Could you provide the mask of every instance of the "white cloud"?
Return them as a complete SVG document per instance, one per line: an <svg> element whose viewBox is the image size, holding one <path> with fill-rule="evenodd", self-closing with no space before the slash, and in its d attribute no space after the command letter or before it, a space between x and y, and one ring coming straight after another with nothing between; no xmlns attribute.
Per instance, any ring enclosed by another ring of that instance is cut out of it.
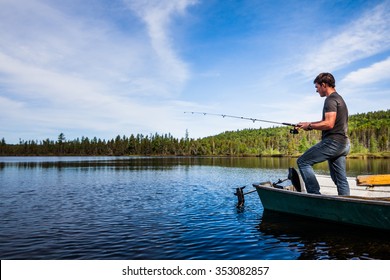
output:
<svg viewBox="0 0 390 280"><path fill-rule="evenodd" d="M297 121L308 119L317 119L323 102L314 92L312 81L314 73L328 65L334 69L343 67L348 63L389 49L390 44L389 9L389 2L378 7L344 28L336 35L307 55L298 72L309 72L310 79L297 75L289 64L285 69L281 62L290 60L282 56L275 61L274 56L279 50L263 49L247 39L249 30L244 30L244 52L232 47L222 51L216 47L226 43L226 26L216 24L213 30L200 30L207 25L200 24L196 33L180 38L180 21L185 20L191 6L197 4L197 0L147 0L95 1L94 6L87 10L90 0L81 5L77 0L59 2L54 0L0 0L0 117L1 123L0 136L11 142L16 138L33 139L55 138L60 132L64 132L68 139L84 136L95 136L107 139L117 134L169 132L181 138L188 127L191 137L211 135L221 131L252 126L251 122L231 122L221 119L200 119L187 117L182 111L205 111L226 113L280 121ZM361 77L369 82L388 72L388 65L384 62L356 71L347 76L344 81L358 81ZM194 15L198 20L216 22L212 17L221 16L215 6L208 4L193 11L200 13ZM201 44L195 40L202 40L202 48L188 48L190 63L181 58L176 38L191 40L191 44ZM200 72L193 77L188 63ZM203 18L205 9L210 9L210 14ZM217 44L212 34L219 35ZM309 36L302 28L302 37ZM233 12L225 16L235 16ZM264 125L256 123L255 127ZM289 26L295 23L288 21Z"/></svg>
<svg viewBox="0 0 390 280"><path fill-rule="evenodd" d="M388 58L380 62L375 63L368 67L357 70L350 73L340 82L346 84L354 86L359 86L379 82L385 80L389 81L390 65L390 56Z"/></svg>
<svg viewBox="0 0 390 280"><path fill-rule="evenodd" d="M153 77L153 73L149 73L145 66L149 56L145 47L134 39L123 37L114 30L110 29L109 25L99 21L89 22L74 16L67 15L38 1L28 1L25 6L16 1L3 4L1 11L0 31L2 35L0 39L0 53L18 63L30 68L45 69L45 71L67 76L72 75L81 79L103 81L116 85L120 83L125 84L128 79L138 79L148 74ZM2 65L2 72L6 74L12 74L14 78L18 80L18 72L12 71L13 65ZM36 77L35 83L47 82L48 78L44 75ZM129 92L138 93L143 89L135 87ZM13 85L17 88L17 82Z"/></svg>
<svg viewBox="0 0 390 280"><path fill-rule="evenodd" d="M86 131L107 132L118 133L126 128L138 127L142 123L142 131L155 130L156 124L156 115L160 121L169 119L166 109L168 105L145 104L129 97L111 94L104 82L82 79L74 76L30 66L0 54L0 65L8 65L7 73L18 75L14 78L18 83L18 92L14 92L10 98L2 97L0 101L7 110L0 110L0 115L11 119L13 127L24 126L38 128L48 131L57 130L67 130L74 129ZM6 130L6 124L1 129ZM129 133L135 131L125 131Z"/></svg>
<svg viewBox="0 0 390 280"><path fill-rule="evenodd" d="M326 71L333 71L344 67L352 62L377 54L390 49L390 2L386 1L367 12L361 17L357 19L342 29L340 33L329 38L323 37L326 34L318 33L318 40L325 40L324 44L319 41L319 45L313 46L313 51L306 55L299 67L298 71L303 71L305 75L313 75L313 73L322 72L326 69Z"/></svg>
<svg viewBox="0 0 390 280"><path fill-rule="evenodd" d="M0 93L0 119L10 121L0 129L0 136L8 133L6 139L12 141L32 134L33 130L40 131L43 138L69 130L78 131L82 135L89 136L101 133L106 139L118 133L140 133L155 132L163 128L162 122L169 123L172 128L165 129L172 133L176 130L175 119L169 111L173 106L168 100L176 95L187 79L189 74L186 64L176 55L169 33L170 18L176 14L183 13L190 2L178 1L167 4L161 3L163 10L154 9L150 10L143 4L149 2L139 1L136 8L147 24L149 35L145 35L143 30L133 30L129 33L125 30L117 29L113 24L102 19L79 17L78 13L66 12L48 1L32 0L22 4L18 1L0 0L0 82L2 89Z"/></svg>
<svg viewBox="0 0 390 280"><path fill-rule="evenodd" d="M29 1L22 5L16 1L2 0L2 8L0 12L0 31L2 35L0 39L0 53L26 65L65 75L71 74L82 79L99 81L110 87L112 91L126 89L126 95L150 95L168 97L178 93L188 78L189 73L187 65L175 53L169 32L170 18L176 14L183 13L190 2L186 1L170 1L166 4L153 5L160 2L131 1L131 6L146 23L149 36L147 41L142 29L131 33L115 29L110 22L105 22L99 19L87 19L68 14L58 8L37 0ZM7 65L3 65L2 70L7 74ZM46 79L42 76L40 80Z"/></svg>
<svg viewBox="0 0 390 280"><path fill-rule="evenodd" d="M134 12L145 22L152 47L161 61L161 71L166 74L166 78L174 85L181 86L186 82L189 76L189 69L185 62L180 59L175 52L174 44L171 38L170 30L170 26L172 19L175 15L183 15L187 7L196 3L196 0L172 0L168 1L152 0L135 0L125 1L133 12Z"/></svg>

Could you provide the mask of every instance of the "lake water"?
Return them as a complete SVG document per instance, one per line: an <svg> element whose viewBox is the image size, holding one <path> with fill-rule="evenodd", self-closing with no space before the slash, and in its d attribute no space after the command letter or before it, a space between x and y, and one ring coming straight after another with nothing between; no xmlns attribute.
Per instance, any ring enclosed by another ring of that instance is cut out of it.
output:
<svg viewBox="0 0 390 280"><path fill-rule="evenodd" d="M175 157L170 158L124 157L0 157L0 259L219 259L274 259L278 260L303 259L390 259L390 241L387 233L305 219L264 211L256 193L246 195L246 206L240 210L236 208L236 198L233 194L236 187L247 185L246 191L252 190L251 183L287 177L287 167L295 165L296 159L276 158L197 158ZM390 173L390 160L348 160L348 175L375 173ZM326 165L318 165L317 173L327 173Z"/></svg>

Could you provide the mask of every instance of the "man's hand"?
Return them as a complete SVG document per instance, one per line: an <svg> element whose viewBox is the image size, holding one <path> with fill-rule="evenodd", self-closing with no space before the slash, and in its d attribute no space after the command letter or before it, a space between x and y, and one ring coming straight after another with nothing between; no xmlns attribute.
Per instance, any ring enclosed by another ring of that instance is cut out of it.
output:
<svg viewBox="0 0 390 280"><path fill-rule="evenodd" d="M298 129L302 129L306 131L311 130L309 127L311 123L309 122L299 122L295 128Z"/></svg>

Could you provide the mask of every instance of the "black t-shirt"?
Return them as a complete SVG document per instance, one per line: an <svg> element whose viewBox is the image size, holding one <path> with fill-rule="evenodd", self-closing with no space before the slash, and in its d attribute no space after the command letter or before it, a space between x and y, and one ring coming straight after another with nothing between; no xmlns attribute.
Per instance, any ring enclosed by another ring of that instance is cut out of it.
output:
<svg viewBox="0 0 390 280"><path fill-rule="evenodd" d="M325 99L323 110L323 121L325 118L325 113L330 112L336 112L336 119L334 127L331 129L322 131L322 139L330 138L342 143L347 143L348 139L347 130L348 132L348 110L346 105L342 97L336 92L334 92Z"/></svg>

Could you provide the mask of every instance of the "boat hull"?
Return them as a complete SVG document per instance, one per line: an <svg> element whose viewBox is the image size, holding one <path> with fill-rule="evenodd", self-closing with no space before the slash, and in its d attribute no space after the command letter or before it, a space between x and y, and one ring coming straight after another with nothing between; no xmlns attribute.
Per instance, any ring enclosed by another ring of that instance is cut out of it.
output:
<svg viewBox="0 0 390 280"><path fill-rule="evenodd" d="M385 199L377 200L352 197L336 196L320 195L296 192L290 190L274 188L271 184L258 184L253 186L255 187L265 210L270 210L309 217L348 224L362 226L384 230L390 230L390 202Z"/></svg>

